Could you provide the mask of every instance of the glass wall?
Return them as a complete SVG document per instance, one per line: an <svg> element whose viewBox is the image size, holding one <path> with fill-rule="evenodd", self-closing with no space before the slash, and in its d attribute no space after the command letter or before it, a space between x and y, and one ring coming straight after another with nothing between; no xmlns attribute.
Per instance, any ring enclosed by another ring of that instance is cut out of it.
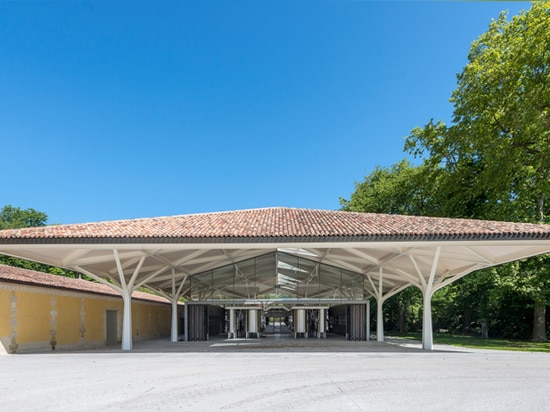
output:
<svg viewBox="0 0 550 412"><path fill-rule="evenodd" d="M187 297L194 301L225 300L240 301L254 299L307 299L360 300L365 299L363 275L339 268L323 264L296 254L277 251L198 274L190 276Z"/></svg>

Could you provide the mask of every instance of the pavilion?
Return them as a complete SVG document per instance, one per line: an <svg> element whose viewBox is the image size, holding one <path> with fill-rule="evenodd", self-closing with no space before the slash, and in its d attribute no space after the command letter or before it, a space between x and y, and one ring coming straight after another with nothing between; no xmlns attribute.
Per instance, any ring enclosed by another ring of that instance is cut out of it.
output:
<svg viewBox="0 0 550 412"><path fill-rule="evenodd" d="M431 300L433 293L462 277L477 270L532 256L550 252L550 225L316 210L275 207L270 208L18 229L0 231L0 253L72 270L86 275L118 291L123 298L122 350L132 350L131 294L144 285L168 298L172 304L172 341L178 341L177 303L183 296L186 300L185 337L202 332L204 320L203 308L207 305L221 307L229 321L229 336L235 336L238 313L246 313L247 332L255 335L261 310L292 311L297 331L304 332L306 310L313 310L321 320L317 330L320 337L325 331L326 310L332 306L345 305L353 328L347 331L360 338L368 338L368 299L373 298L377 301L377 340L384 340L382 307L385 300L410 286L417 286L423 293L423 349L432 350Z"/></svg>

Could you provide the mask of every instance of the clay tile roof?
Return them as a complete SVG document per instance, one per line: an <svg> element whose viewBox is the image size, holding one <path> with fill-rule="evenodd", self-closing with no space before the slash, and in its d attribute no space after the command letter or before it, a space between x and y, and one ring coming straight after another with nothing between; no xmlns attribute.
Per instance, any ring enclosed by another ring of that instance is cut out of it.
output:
<svg viewBox="0 0 550 412"><path fill-rule="evenodd" d="M106 241L176 241L180 242L248 241L319 240L345 241L350 240L428 240L526 238L550 238L550 225L543 225L476 220L425 217L303 209L277 207L273 208L256 209L150 218L52 226L0 231L0 243L24 243L31 240L35 242L54 240L63 242Z"/></svg>
<svg viewBox="0 0 550 412"><path fill-rule="evenodd" d="M104 295L116 296L120 297L121 295L111 288L105 285L81 279L76 279L25 269L3 265L0 265L0 282L4 282L34 286L52 288ZM147 293L136 291L132 294L132 299L164 303L170 303L165 298Z"/></svg>

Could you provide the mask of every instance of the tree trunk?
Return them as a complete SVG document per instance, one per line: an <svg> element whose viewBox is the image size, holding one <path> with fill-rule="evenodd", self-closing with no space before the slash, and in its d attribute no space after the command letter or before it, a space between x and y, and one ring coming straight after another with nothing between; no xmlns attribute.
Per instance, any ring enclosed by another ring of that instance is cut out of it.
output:
<svg viewBox="0 0 550 412"><path fill-rule="evenodd" d="M488 310L488 300L486 290L484 290L481 296L480 307L480 312L481 320L480 318L481 328L481 339L489 339L489 333ZM484 288L486 287L484 284Z"/></svg>
<svg viewBox="0 0 550 412"><path fill-rule="evenodd" d="M536 301L534 307L534 322L533 329L532 340L536 342L543 342L548 340L546 334L546 306L545 302L541 301Z"/></svg>
<svg viewBox="0 0 550 412"><path fill-rule="evenodd" d="M472 310L470 304L468 304L464 307L463 328L463 333L466 334L470 334L472 331L471 327L472 317Z"/></svg>
<svg viewBox="0 0 550 412"><path fill-rule="evenodd" d="M539 217L539 223L542 224L544 223L545 216L544 215L544 203L545 199L543 194L540 194L537 200L537 209Z"/></svg>
<svg viewBox="0 0 550 412"><path fill-rule="evenodd" d="M488 323L486 319L482 319L481 322L481 338L483 339L487 339L489 338L489 334L488 332L489 328L488 327Z"/></svg>

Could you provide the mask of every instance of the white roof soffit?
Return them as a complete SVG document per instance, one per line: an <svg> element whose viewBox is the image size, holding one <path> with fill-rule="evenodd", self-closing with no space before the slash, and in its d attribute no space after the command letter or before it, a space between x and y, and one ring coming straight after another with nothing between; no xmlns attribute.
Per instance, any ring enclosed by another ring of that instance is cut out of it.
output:
<svg viewBox="0 0 550 412"><path fill-rule="evenodd" d="M170 293L173 275L179 283L199 273L262 255L276 250L362 274L369 281L364 283L369 292L375 294L381 276L384 291L396 290L406 285L419 285L427 281L436 261L434 282L442 286L473 271L527 257L550 252L550 225L536 225L470 220L415 217L297 209L272 208L219 213L35 228L0 231L0 253L91 274L117 282L120 268L128 282L133 277L136 285L146 285Z"/></svg>
<svg viewBox="0 0 550 412"><path fill-rule="evenodd" d="M479 269L493 266L523 258L550 252L550 240L492 241L403 242L361 243L316 244L306 243L284 245L285 252L292 254L293 247L309 253L305 258L368 276L376 285L382 267L384 289L390 289L398 285L419 284L421 278L428 279L437 248L441 247L435 278L436 282L458 278ZM0 253L74 270L84 269L106 279L117 280L118 272L114 254L117 250L125 276L129 281L143 258L136 280L136 285L146 279L146 285L171 292L172 268L178 281L198 273L262 255L280 248L281 244L253 244L211 245L142 244L78 245L56 244L0 245Z"/></svg>

